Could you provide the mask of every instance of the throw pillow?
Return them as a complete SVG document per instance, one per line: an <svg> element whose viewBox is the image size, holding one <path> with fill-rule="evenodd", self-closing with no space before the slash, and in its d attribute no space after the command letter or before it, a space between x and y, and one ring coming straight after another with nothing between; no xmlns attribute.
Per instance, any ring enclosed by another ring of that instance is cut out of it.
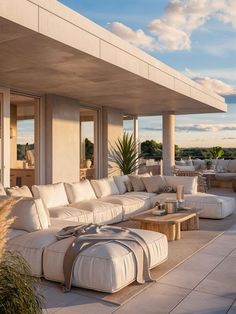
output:
<svg viewBox="0 0 236 314"><path fill-rule="evenodd" d="M89 181L88 180L84 180L76 183L71 183L73 184L66 183L64 184L69 202L70 203L75 203L87 200L96 199L96 196L94 191Z"/></svg>
<svg viewBox="0 0 236 314"><path fill-rule="evenodd" d="M132 192L133 191L133 187L130 180L129 180L125 182L125 186L126 186L128 192Z"/></svg>
<svg viewBox="0 0 236 314"><path fill-rule="evenodd" d="M115 184L116 184L120 194L125 194L128 190L125 183L128 181L130 181L127 175L122 175L124 176L115 176L113 177L115 182Z"/></svg>
<svg viewBox="0 0 236 314"><path fill-rule="evenodd" d="M143 177L141 178L148 193L158 193L165 187L166 183L163 177L164 176L159 175L155 175L157 176Z"/></svg>
<svg viewBox="0 0 236 314"><path fill-rule="evenodd" d="M145 186L142 180L142 177L150 177L150 174L146 173L148 174L136 175L128 175L129 178L133 187L134 192L145 191Z"/></svg>
<svg viewBox="0 0 236 314"><path fill-rule="evenodd" d="M31 192L29 188L27 187L29 186L24 186L20 187L17 186L9 188L6 189L7 193L7 195L11 196L12 197L33 197Z"/></svg>
<svg viewBox="0 0 236 314"><path fill-rule="evenodd" d="M97 180L91 180L91 183L97 197L98 198L104 197L112 195L119 195L119 191L114 181L113 177L109 178L108 178Z"/></svg>
<svg viewBox="0 0 236 314"><path fill-rule="evenodd" d="M67 196L64 185L63 183L54 183L56 184L40 185L33 185L32 187L32 191L35 197L37 198L41 198L46 208L50 209L51 208L62 206L66 206L69 204Z"/></svg>
<svg viewBox="0 0 236 314"><path fill-rule="evenodd" d="M48 217L41 199L35 199L31 197L32 198L23 198L18 201L12 208L9 214L9 218L15 218L14 222L12 223L11 228L16 229L24 230L28 232L38 231L39 230L48 229L49 225Z"/></svg>

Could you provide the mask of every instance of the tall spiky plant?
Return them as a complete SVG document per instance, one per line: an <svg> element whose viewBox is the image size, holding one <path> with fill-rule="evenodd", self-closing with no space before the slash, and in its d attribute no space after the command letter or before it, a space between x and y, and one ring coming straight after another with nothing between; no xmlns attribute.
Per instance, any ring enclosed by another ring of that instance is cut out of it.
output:
<svg viewBox="0 0 236 314"><path fill-rule="evenodd" d="M124 175L130 174L134 172L138 169L138 161L142 155L138 155L138 144L135 140L133 135L128 133L124 133L122 138L119 138L111 150L111 158L112 160L118 167Z"/></svg>
<svg viewBox="0 0 236 314"><path fill-rule="evenodd" d="M6 250L7 233L10 226L14 219L8 219L7 217L11 208L15 203L16 201L12 199L8 199L0 203L0 314L37 314L42 313L42 299L38 292L38 280L32 277L31 271L29 266L22 256L18 253L13 253Z"/></svg>

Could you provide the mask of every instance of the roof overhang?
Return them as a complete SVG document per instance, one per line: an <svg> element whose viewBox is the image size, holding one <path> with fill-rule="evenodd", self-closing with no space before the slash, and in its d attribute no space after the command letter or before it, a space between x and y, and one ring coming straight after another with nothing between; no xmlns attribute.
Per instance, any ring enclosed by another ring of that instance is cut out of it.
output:
<svg viewBox="0 0 236 314"><path fill-rule="evenodd" d="M179 114L210 113L228 111L224 98L203 89L200 85L142 51L130 45L116 36L56 1L38 0L21 0L19 5L19 0L0 0L0 85L8 86L12 88L31 92L37 94L55 94L78 99L81 103L122 109L125 114L146 115L158 115L165 111L170 111Z"/></svg>

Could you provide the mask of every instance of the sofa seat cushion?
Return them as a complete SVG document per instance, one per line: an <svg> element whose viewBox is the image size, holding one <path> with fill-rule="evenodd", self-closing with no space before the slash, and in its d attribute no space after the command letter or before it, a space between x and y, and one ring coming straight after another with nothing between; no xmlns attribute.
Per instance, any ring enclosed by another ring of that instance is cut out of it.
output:
<svg viewBox="0 0 236 314"><path fill-rule="evenodd" d="M202 209L202 213L201 211L200 216L202 218L219 219L223 219L233 213L236 208L236 203L235 198L221 196L203 193L199 193L192 195L185 195L185 207L191 207L195 208ZM176 197L175 193L167 193L165 194L161 194L156 196L151 199L153 205L158 201L162 203L168 198L174 198Z"/></svg>
<svg viewBox="0 0 236 314"><path fill-rule="evenodd" d="M16 229L10 228L9 230L8 228L7 237L7 241L11 240L17 237L28 233L27 231Z"/></svg>
<svg viewBox="0 0 236 314"><path fill-rule="evenodd" d="M31 269L33 275L37 277L41 277L43 275L43 271L42 267L43 263L43 253L45 248L53 243L57 242L55 234L56 236L57 229L51 228L53 229L47 229L29 233L25 233L13 238L7 242L7 249L11 251L16 251L20 253L25 259L28 263ZM52 264L54 264L55 260L52 260Z"/></svg>
<svg viewBox="0 0 236 314"><path fill-rule="evenodd" d="M233 178L236 178L236 173L226 172L222 172L224 173L216 173L215 175L215 179L221 181L232 181Z"/></svg>
<svg viewBox="0 0 236 314"><path fill-rule="evenodd" d="M118 291L128 285L135 280L136 270L135 260L133 254L127 249L116 243L110 243L106 242L97 244L92 247L87 249L80 254L75 264L72 281L73 286L111 293ZM64 282L63 267L63 261L65 253L72 240L69 238L60 241L49 246L45 249L43 263L44 275L46 279L58 282ZM168 243L165 235L156 232L141 230L135 230L145 241L148 245L150 254L150 267L152 268L160 264L166 260L168 255Z"/></svg>
<svg viewBox="0 0 236 314"><path fill-rule="evenodd" d="M90 213L93 217L93 222L97 224L108 224L117 223L121 221L122 221L122 214L123 210L121 205L100 201L102 200L97 200L85 201L72 204L70 205L74 207L75 208L82 209Z"/></svg>
<svg viewBox="0 0 236 314"><path fill-rule="evenodd" d="M121 195L111 196L105 197L101 199L103 202L108 202L110 203L122 205L123 211L123 220L127 220L131 216L143 211L150 209L150 198L143 197L139 196L130 195L128 192L127 194ZM140 192L136 192L134 193L139 193L140 196Z"/></svg>
<svg viewBox="0 0 236 314"><path fill-rule="evenodd" d="M60 206L62 207L57 207L49 209L50 217L57 219L70 221L74 221L84 223L92 223L93 221L93 214L88 211L80 209L75 208L71 206Z"/></svg>

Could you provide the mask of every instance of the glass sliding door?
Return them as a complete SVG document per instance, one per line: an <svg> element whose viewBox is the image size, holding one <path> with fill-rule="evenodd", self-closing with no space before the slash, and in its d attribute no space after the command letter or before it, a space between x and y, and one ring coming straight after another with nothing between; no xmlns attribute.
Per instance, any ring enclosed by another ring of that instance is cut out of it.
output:
<svg viewBox="0 0 236 314"><path fill-rule="evenodd" d="M35 167L36 163L35 144L35 115L36 107L38 100L37 98L21 95L15 94L11 94L10 101L10 150L11 154L10 167L10 186L19 186L26 185L31 188L32 185L35 184Z"/></svg>
<svg viewBox="0 0 236 314"><path fill-rule="evenodd" d="M98 151L97 138L98 140L97 131L97 117L98 113L97 110L86 108L81 108L80 111L80 180L87 179L93 179L97 178L98 168L98 154L97 149Z"/></svg>

